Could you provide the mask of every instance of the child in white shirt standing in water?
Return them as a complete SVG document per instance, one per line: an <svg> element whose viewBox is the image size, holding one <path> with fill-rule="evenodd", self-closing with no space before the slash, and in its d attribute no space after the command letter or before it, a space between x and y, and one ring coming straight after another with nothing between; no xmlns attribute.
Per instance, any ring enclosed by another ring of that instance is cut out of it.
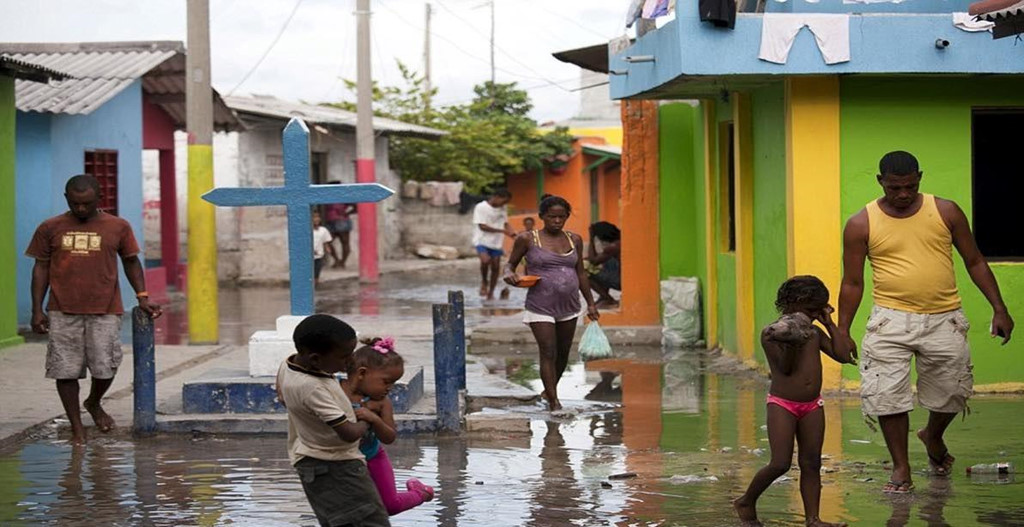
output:
<svg viewBox="0 0 1024 527"><path fill-rule="evenodd" d="M322 221L319 212L313 212L312 218L313 228L313 246L314 268L314 286L318 285L321 272L325 262L325 256L328 252L337 261L337 257L332 244L333 238L328 229L322 225Z"/></svg>
<svg viewBox="0 0 1024 527"><path fill-rule="evenodd" d="M494 293L501 270L501 259L504 254L503 247L505 235L514 238L516 234L509 225L506 206L511 198L511 193L504 189L498 189L491 193L489 198L475 206L473 214L473 222L475 226L472 242L478 255L480 262L481 281L480 296L490 300L494 300Z"/></svg>

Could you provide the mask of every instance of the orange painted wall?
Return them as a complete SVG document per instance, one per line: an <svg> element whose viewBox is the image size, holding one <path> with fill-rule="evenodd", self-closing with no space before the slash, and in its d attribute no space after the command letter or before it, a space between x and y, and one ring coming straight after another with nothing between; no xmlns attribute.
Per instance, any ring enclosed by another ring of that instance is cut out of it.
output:
<svg viewBox="0 0 1024 527"><path fill-rule="evenodd" d="M654 325L660 323L659 244L658 236L659 212L658 182L659 178L658 155L658 105L656 101L624 100L622 104L624 135L622 162L620 221L619 225L622 232L622 293L620 310L602 315L602 324L627 326Z"/></svg>
<svg viewBox="0 0 1024 527"><path fill-rule="evenodd" d="M604 170L600 177L601 185L599 191L599 216L596 220L606 221L620 226L620 213L621 183L620 177L621 173L620 167L616 166L615 168Z"/></svg>
<svg viewBox="0 0 1024 527"><path fill-rule="evenodd" d="M537 176L536 172L527 172L506 178L506 187L512 194L512 198L508 205L509 215L525 212L531 212L536 211L538 198L537 189Z"/></svg>

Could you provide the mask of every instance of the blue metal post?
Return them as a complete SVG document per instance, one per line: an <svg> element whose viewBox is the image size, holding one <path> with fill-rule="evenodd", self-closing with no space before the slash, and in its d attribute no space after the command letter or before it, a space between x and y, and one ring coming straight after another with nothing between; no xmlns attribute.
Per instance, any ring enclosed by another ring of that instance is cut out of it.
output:
<svg viewBox="0 0 1024 527"><path fill-rule="evenodd" d="M448 291L448 302L452 307L454 319L454 327L456 352L460 359L461 365L458 370L459 389L466 390L466 371L465 367L467 350L466 345L465 322L464 297L463 290Z"/></svg>
<svg viewBox="0 0 1024 527"><path fill-rule="evenodd" d="M156 431L155 356L154 325L151 317L138 307L132 309L133 360L134 374L133 385L134 399L133 432L137 435L151 435Z"/></svg>
<svg viewBox="0 0 1024 527"><path fill-rule="evenodd" d="M455 432L461 430L461 418L459 406L459 385L458 370L460 364L464 364L460 359L456 349L455 318L454 311L451 304L433 304L434 357L434 365L436 408L438 426L441 431Z"/></svg>

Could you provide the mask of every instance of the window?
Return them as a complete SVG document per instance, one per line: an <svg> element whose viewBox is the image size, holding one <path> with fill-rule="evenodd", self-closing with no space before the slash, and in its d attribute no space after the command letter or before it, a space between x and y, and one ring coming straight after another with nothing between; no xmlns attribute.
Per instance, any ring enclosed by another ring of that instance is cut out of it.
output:
<svg viewBox="0 0 1024 527"><path fill-rule="evenodd" d="M991 260L1024 260L1024 237L1013 234L1020 225L1024 225L1024 208L1019 205L1019 198L1024 191L1024 168L1018 155L1021 131L1024 127L1024 109L974 110L972 117L973 181L973 228L981 253Z"/></svg>
<svg viewBox="0 0 1024 527"><path fill-rule="evenodd" d="M720 251L725 252L735 252L736 245L735 226L735 136L734 125L731 121L720 123L719 128L719 228Z"/></svg>
<svg viewBox="0 0 1024 527"><path fill-rule="evenodd" d="M84 173L95 177L99 181L100 193L99 210L115 215L118 215L118 152L114 150L91 150L85 152Z"/></svg>

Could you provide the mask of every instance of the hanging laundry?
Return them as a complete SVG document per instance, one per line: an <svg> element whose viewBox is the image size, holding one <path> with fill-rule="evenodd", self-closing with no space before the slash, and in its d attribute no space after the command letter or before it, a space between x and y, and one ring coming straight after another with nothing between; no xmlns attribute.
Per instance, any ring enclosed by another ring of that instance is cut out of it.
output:
<svg viewBox="0 0 1024 527"><path fill-rule="evenodd" d="M667 15L669 11L669 0L646 0L643 6L641 18L652 19Z"/></svg>
<svg viewBox="0 0 1024 527"><path fill-rule="evenodd" d="M435 193L431 201L431 205L436 206L442 206L457 205L461 202L459 197L464 185L463 182L437 182L435 188Z"/></svg>
<svg viewBox="0 0 1024 527"><path fill-rule="evenodd" d="M980 32L989 31L995 26L994 22L982 20L978 20L973 16L965 12L955 12L952 14L953 24L957 28L967 32Z"/></svg>
<svg viewBox="0 0 1024 527"><path fill-rule="evenodd" d="M644 0L631 0L626 16L626 22L625 26L627 29L633 26L636 21L641 18L642 10L644 4Z"/></svg>
<svg viewBox="0 0 1024 527"><path fill-rule="evenodd" d="M803 27L808 27L814 36L818 47L826 64L831 65L850 61L849 15L843 14L765 14L763 17L761 42L759 59L779 64L786 64L791 49L796 37Z"/></svg>
<svg viewBox="0 0 1024 527"><path fill-rule="evenodd" d="M711 23L717 27L724 27L730 29L734 29L737 8L735 0L698 0L698 5L701 21Z"/></svg>

